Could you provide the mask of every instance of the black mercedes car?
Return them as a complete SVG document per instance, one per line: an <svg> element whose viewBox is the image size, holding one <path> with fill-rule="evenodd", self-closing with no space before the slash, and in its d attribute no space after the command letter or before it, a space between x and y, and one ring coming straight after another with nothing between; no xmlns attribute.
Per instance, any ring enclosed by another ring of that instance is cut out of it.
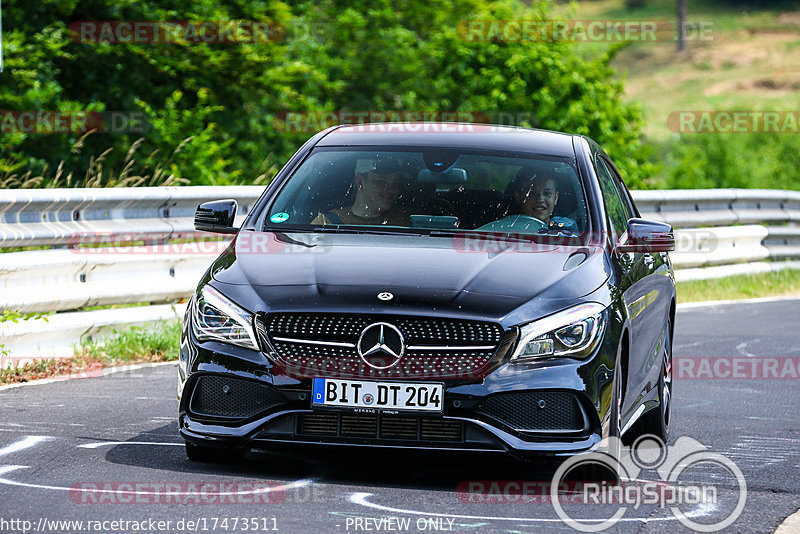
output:
<svg viewBox="0 0 800 534"><path fill-rule="evenodd" d="M603 437L651 433L666 439L670 416L671 349L676 303L674 274L667 252L675 248L670 226L642 219L612 160L594 141L582 136L539 130L470 124L422 123L337 126L314 135L282 168L238 228L233 225L237 202L223 199L197 207L195 229L235 235L226 251L212 263L190 300L184 321L179 364L180 431L190 460L208 460L244 450L290 446L382 447L564 456L595 449Z"/></svg>

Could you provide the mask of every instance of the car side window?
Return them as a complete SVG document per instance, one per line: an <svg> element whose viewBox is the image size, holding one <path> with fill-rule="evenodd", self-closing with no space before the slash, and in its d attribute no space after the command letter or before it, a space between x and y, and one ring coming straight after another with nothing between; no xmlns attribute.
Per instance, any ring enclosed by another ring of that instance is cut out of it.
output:
<svg viewBox="0 0 800 534"><path fill-rule="evenodd" d="M625 185L618 171L617 171L612 163L604 158L600 158L603 162L612 176L613 181L620 196L624 207L629 219L633 217L637 217L637 211L629 191Z"/></svg>
<svg viewBox="0 0 800 534"><path fill-rule="evenodd" d="M606 211L613 229L615 242L627 229L627 222L631 215L629 208L623 200L614 183L614 177L612 172L608 166L602 159L597 157L595 166L604 200Z"/></svg>

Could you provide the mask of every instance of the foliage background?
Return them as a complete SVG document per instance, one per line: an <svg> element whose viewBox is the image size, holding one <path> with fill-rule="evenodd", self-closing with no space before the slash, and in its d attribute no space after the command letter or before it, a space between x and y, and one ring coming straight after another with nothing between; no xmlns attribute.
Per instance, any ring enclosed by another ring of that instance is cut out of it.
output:
<svg viewBox="0 0 800 534"><path fill-rule="evenodd" d="M564 42L467 42L458 28L459 21L479 19L552 19L555 15L549 1L528 6L514 1L440 0L307 1L291 5L275 0L171 0L159 2L132 0L4 0L3 5L5 72L0 75L0 110L91 111L146 111L152 127L141 140L134 134L97 133L89 135L4 133L0 142L0 187L177 183L207 184L262 183L269 180L279 166L312 132L283 132L276 121L286 111L383 110L502 112L521 117L520 125L588 134L606 148L634 186L642 186L652 171L646 146L640 141L641 114L636 106L621 103L622 88L609 65L614 49L587 59ZM251 20L272 21L286 27L286 36L281 42L222 44L166 43L138 44L78 43L69 38L68 28L74 21Z"/></svg>
<svg viewBox="0 0 800 534"><path fill-rule="evenodd" d="M151 127L144 135L100 132L87 135L0 133L0 187L26 187L267 183L281 165L313 132L284 132L280 119L287 111L465 111L514 117L515 124L589 135L608 151L632 188L763 187L796 189L800 136L753 134L676 136L670 139L645 139L642 109L624 96L624 78L610 65L643 52L617 44L593 49L566 42L467 41L458 25L464 21L496 19L550 20L582 17L588 8L613 4L607 0L588 1L573 5L545 0L528 4L515 0L325 0L288 3L276 0L3 0L4 73L0 73L0 110L146 112ZM68 28L76 21L270 21L286 28L285 38L276 42L224 44L166 43L79 43L70 38ZM621 1L602 17L656 17L672 0L647 0L639 11L626 9ZM709 11L719 11L722 0L699 0ZM735 24L738 11L725 12L725 26ZM659 94L647 95L658 103Z"/></svg>

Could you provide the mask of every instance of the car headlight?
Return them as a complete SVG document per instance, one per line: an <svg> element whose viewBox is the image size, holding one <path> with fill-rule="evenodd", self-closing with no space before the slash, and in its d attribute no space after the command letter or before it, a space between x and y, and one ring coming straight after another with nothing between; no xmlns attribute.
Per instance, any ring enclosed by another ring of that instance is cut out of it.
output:
<svg viewBox="0 0 800 534"><path fill-rule="evenodd" d="M196 338L202 341L213 340L231 344L258 351L259 347L253 328L253 314L239 306L212 287L206 285L196 299L192 316L192 321Z"/></svg>
<svg viewBox="0 0 800 534"><path fill-rule="evenodd" d="M606 307L596 303L585 303L521 326L519 342L511 358L511 362L516 362L563 356L579 358L589 356L600 341L607 319Z"/></svg>

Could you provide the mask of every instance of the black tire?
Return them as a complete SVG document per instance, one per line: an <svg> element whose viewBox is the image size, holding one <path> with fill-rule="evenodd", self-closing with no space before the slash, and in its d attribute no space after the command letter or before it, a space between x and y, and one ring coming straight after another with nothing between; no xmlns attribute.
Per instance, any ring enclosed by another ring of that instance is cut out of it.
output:
<svg viewBox="0 0 800 534"><path fill-rule="evenodd" d="M658 392L659 406L644 414L638 425L636 434L640 436L650 434L660 439L663 443L667 442L668 438L672 399L672 326L670 320L667 325L664 346L664 355L658 385Z"/></svg>
<svg viewBox="0 0 800 534"><path fill-rule="evenodd" d="M214 463L236 461L241 457L241 451L237 449L233 449L209 447L195 444L187 441L185 444L186 455L189 460L195 462L212 462Z"/></svg>

